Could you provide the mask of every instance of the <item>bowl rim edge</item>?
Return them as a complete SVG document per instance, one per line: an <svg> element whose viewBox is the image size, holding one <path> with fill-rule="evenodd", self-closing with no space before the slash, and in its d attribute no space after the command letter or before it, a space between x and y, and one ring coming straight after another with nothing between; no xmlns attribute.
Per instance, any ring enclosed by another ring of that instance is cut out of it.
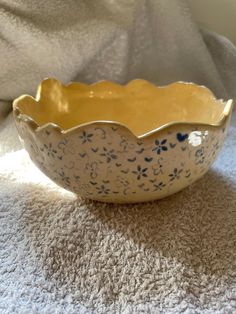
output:
<svg viewBox="0 0 236 314"><path fill-rule="evenodd" d="M18 107L18 101L25 97L29 97L38 102L40 98L40 91L42 83L48 80L53 80L66 87L76 83L82 84L79 82L69 82L68 84L64 84L57 80L53 78L46 78L42 80L37 89L36 98L30 95L24 94L16 98L13 102L13 111L15 120L18 120L28 124L35 132L40 133L49 128L51 128L55 130L62 135L66 135L73 132L78 131L88 126L99 125L111 125L125 129L130 134L137 139L143 139L168 128L174 126L181 125L219 127L223 125L226 120L231 114L233 107L233 99L228 99L226 102L222 99L217 99L210 89L203 85L199 85L192 82L176 81L166 85L158 86L146 80L140 79L135 79L130 81L126 84L122 85L123 84L113 83L120 86L126 86L134 81L144 81L159 88L164 88L176 83L184 84L188 84L193 85L207 89L213 96L215 101L222 101L225 105L221 116L217 122L213 124L209 123L198 122L178 121L172 121L162 125L145 133L140 135L136 135L128 126L120 122L115 121L111 120L96 120L77 125L69 129L65 130L55 123L49 122L40 126L33 118L28 115L22 113ZM101 80L94 83L84 85L95 85L101 82L114 82L107 80Z"/></svg>

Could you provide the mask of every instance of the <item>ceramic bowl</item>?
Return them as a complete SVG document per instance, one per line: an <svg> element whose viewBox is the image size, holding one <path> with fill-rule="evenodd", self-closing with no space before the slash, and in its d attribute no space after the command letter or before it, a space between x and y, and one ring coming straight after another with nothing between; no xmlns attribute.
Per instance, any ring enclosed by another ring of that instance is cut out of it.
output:
<svg viewBox="0 0 236 314"><path fill-rule="evenodd" d="M105 202L140 202L163 198L183 189L201 177L209 168L216 157L224 141L232 109L232 100L227 101L217 100L208 88L190 83L178 82L162 87L158 87L144 80L134 80L123 86L108 81L104 81L89 85L78 83L71 83L66 86L53 79L45 79L39 87L36 98L26 95L20 97L14 101L14 113L17 129L32 160L39 168L45 174L60 186L84 197Z"/></svg>

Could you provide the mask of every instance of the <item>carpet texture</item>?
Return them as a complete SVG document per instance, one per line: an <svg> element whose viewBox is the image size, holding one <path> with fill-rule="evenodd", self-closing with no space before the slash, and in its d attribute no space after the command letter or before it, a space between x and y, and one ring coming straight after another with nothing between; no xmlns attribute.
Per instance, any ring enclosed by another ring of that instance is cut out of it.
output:
<svg viewBox="0 0 236 314"><path fill-rule="evenodd" d="M12 100L22 94L35 94L36 87L44 77L54 77L66 83L72 80L87 82L108 79L122 83L134 78L143 78L160 85L179 80L190 81L208 86L221 98L236 98L236 49L230 41L220 35L197 29L185 0L102 0L98 1L88 0L40 0L0 0L0 314L18 313L61 314L96 313L123 314L150 313L227 314L236 313L236 123L232 124L225 146L211 170L199 181L182 192L160 201L136 205L109 205L82 200L58 187L46 178L31 162L18 139L10 110Z"/></svg>
<svg viewBox="0 0 236 314"><path fill-rule="evenodd" d="M236 313L236 124L231 127L225 146L211 170L199 181L183 191L163 200L144 204L132 205L109 205L81 200L52 183L32 164L27 154L18 142L11 114L0 128L1 146L0 177L0 313L7 313L223 313Z"/></svg>

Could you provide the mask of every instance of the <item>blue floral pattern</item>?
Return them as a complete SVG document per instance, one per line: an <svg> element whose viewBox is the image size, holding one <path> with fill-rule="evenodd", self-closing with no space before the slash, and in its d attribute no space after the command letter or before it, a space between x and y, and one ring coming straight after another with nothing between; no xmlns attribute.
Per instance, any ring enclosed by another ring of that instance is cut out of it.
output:
<svg viewBox="0 0 236 314"><path fill-rule="evenodd" d="M139 180L143 177L147 177L148 176L147 173L148 168L143 168L139 165L138 165L136 170L131 172L133 173L137 176L137 180Z"/></svg>
<svg viewBox="0 0 236 314"><path fill-rule="evenodd" d="M160 152L167 151L168 149L166 145L167 141L167 139L162 139L164 140L155 140L155 143L156 147L152 149L154 150L151 151L155 151L158 155L162 153Z"/></svg>
<svg viewBox="0 0 236 314"><path fill-rule="evenodd" d="M103 153L100 154L100 156L104 156L106 158L106 162L108 163L112 161L113 160L117 159L117 155L114 153L114 149L110 149L109 151L106 147L103 147Z"/></svg>
<svg viewBox="0 0 236 314"><path fill-rule="evenodd" d="M78 137L82 140L82 144L84 144L88 142L92 142L93 133L92 135L92 133L88 133L84 131L83 131L81 135Z"/></svg>
<svg viewBox="0 0 236 314"><path fill-rule="evenodd" d="M47 156L50 157L51 157L55 158L57 153L57 151L54 147L53 149L52 143L48 143L50 144L44 144L42 148L41 149L42 152L46 151Z"/></svg>
<svg viewBox="0 0 236 314"><path fill-rule="evenodd" d="M53 136L54 129L47 130L38 139L33 136L25 137L25 146L35 163L54 181L65 188L79 194L98 200L113 201L127 201L131 195L133 200L139 201L142 195L148 195L145 199L153 199L166 196L179 190L193 182L206 172L222 145L226 132L219 128L206 130L204 126L190 130L185 126L171 128L163 137L159 137L159 132L143 140L135 138L121 128L105 125L97 126L89 125L75 133L57 137ZM21 132L29 132L24 127Z"/></svg>
<svg viewBox="0 0 236 314"><path fill-rule="evenodd" d="M96 187L96 188L98 192L98 194L103 194L108 195L110 193L110 189L105 186L106 185L101 185L100 187Z"/></svg>
<svg viewBox="0 0 236 314"><path fill-rule="evenodd" d="M170 181L179 180L181 178L181 174L183 170L184 169L180 169L174 168L173 172L169 174L170 180Z"/></svg>
<svg viewBox="0 0 236 314"><path fill-rule="evenodd" d="M154 191L162 190L162 189L167 185L162 182L157 183L159 184L154 184L153 187L154 187Z"/></svg>

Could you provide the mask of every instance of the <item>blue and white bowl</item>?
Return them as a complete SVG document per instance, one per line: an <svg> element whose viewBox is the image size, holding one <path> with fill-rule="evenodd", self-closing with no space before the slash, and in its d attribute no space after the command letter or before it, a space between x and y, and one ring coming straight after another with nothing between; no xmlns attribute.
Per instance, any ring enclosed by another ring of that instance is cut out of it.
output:
<svg viewBox="0 0 236 314"><path fill-rule="evenodd" d="M45 174L60 186L83 197L106 202L116 202L123 203L148 201L162 198L177 192L190 185L205 174L215 159L224 142L232 109L232 100L227 101L217 100L208 88L190 83L178 82L162 87L157 87L145 80L135 80L123 86L108 81L104 81L89 85L78 83L71 83L66 86L53 79L45 79L39 87L36 98L26 95L20 97L14 101L14 113L17 129L32 160L39 168Z"/></svg>

